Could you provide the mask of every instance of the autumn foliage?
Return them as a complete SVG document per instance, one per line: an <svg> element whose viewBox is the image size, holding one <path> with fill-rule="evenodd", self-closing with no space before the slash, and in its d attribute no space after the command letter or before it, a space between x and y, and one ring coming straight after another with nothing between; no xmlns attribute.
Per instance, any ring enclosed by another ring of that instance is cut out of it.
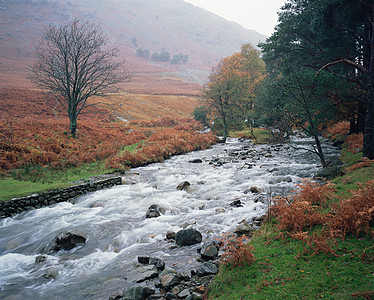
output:
<svg viewBox="0 0 374 300"><path fill-rule="evenodd" d="M107 166L120 170L162 160L173 155L206 148L216 141L211 134L200 134L196 129L201 128L201 124L189 118L174 119L166 118L152 121L153 125L162 126L156 130L154 126L146 127L137 125L129 126L124 122L113 123L84 120L80 124L77 139L70 137L66 130L68 126L68 120L42 119L34 119L28 118L15 121L4 120L0 121L0 172L4 174L10 170L32 165L47 166L53 169L61 169L86 163L107 159ZM144 140L142 148L133 153L126 151L121 152L122 147L135 144Z"/></svg>
<svg viewBox="0 0 374 300"><path fill-rule="evenodd" d="M279 237L283 237L287 235L294 239L303 241L306 246L307 251L314 253L322 252L335 254L336 238L344 239L348 233L358 236L363 233L374 235L372 227L374 219L374 181L367 182L366 185L360 185L359 189L352 191L350 197L341 197L338 202L328 203L327 199L333 197L334 188L332 184L319 185L312 182L307 181L299 186L299 190L294 196L286 198L282 197L275 200L275 204L271 209L270 213L276 218L277 224L277 228L280 232ZM317 226L321 228L318 230L310 230Z"/></svg>
<svg viewBox="0 0 374 300"><path fill-rule="evenodd" d="M253 246L248 244L248 237L243 236L241 237L237 237L233 235L225 234L220 241L222 244L221 248L223 251L221 258L221 262L227 265L234 267L238 266L242 267L246 265L250 265L254 262L255 258L253 251Z"/></svg>

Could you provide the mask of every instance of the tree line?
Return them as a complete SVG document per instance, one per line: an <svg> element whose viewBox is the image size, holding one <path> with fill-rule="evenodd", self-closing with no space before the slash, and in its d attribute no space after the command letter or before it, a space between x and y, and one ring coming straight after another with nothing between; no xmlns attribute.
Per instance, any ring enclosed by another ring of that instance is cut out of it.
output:
<svg viewBox="0 0 374 300"><path fill-rule="evenodd" d="M169 52L165 51L164 50L159 53L157 52L152 53L147 49L138 48L136 51L136 56L140 57L154 61L169 62L173 64L183 63L187 63L189 58L189 56L188 55L179 53L172 56Z"/></svg>
<svg viewBox="0 0 374 300"><path fill-rule="evenodd" d="M315 152L320 158L323 166L327 165L319 139L320 133L324 126L343 120L350 121L350 133L364 133L363 155L370 159L374 158L374 28L374 10L372 1L364 0L288 0L279 13L279 22L273 34L263 43L259 45L262 54L249 45L244 45L239 53L223 59L212 71L208 82L203 90L204 107L199 108L194 112L201 118L205 118L204 111L214 119L214 124L219 123L225 140L229 128L237 128L246 124L252 126L265 125L277 130L282 137L288 137L294 127L301 128L315 139Z"/></svg>

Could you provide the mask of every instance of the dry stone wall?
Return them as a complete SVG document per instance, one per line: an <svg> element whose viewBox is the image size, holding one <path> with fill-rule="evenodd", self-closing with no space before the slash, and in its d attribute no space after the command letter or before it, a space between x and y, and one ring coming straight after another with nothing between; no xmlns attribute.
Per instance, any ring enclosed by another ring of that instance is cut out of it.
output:
<svg viewBox="0 0 374 300"><path fill-rule="evenodd" d="M55 204L61 202L67 201L72 198L81 195L98 190L122 184L122 177L114 177L95 182L87 183L51 191L32 195L27 197L17 198L4 202L0 202L0 218L10 217L17 214L22 212Z"/></svg>

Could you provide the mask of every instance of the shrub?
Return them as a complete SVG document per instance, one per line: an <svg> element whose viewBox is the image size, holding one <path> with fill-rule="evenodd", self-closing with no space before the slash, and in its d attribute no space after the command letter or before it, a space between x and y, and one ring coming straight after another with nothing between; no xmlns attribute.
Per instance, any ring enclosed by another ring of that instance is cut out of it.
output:
<svg viewBox="0 0 374 300"><path fill-rule="evenodd" d="M371 226L374 219L374 180L372 180L363 185L358 189L351 192L351 196L348 198L344 198L340 199L339 203L333 205L335 214L330 219L328 224L331 235L335 237L340 237L344 239L348 233L355 234L357 237L360 233L373 234L374 232Z"/></svg>
<svg viewBox="0 0 374 300"><path fill-rule="evenodd" d="M246 265L250 265L255 261L255 257L252 251L254 246L247 244L248 238L243 236L241 237L237 237L233 235L224 235L220 240L222 244L221 248L224 252L221 257L221 261L225 264L234 267L238 266L242 267Z"/></svg>

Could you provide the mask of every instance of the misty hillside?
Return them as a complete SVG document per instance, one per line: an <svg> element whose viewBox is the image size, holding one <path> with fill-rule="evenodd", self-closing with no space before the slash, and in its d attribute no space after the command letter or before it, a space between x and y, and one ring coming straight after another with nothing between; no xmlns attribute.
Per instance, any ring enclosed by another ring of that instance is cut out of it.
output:
<svg viewBox="0 0 374 300"><path fill-rule="evenodd" d="M136 87L137 81L155 81L156 77L187 82L202 83L211 69L220 59L233 53L239 51L241 44L250 42L255 45L260 41L264 40L265 36L251 30L247 30L235 23L226 20L205 10L180 0L82 0L78 1L60 0L0 0L0 87L18 84L23 85L27 84L25 77L26 66L31 64L35 47L46 25L51 24L62 24L76 17L100 25L109 39L110 44L120 47L121 58L126 58L128 68L136 73L132 85L136 93L141 91ZM153 61L137 55L138 49L145 49L151 54L165 52L169 53L171 58L175 55L180 54L187 58L185 62L171 63Z"/></svg>

